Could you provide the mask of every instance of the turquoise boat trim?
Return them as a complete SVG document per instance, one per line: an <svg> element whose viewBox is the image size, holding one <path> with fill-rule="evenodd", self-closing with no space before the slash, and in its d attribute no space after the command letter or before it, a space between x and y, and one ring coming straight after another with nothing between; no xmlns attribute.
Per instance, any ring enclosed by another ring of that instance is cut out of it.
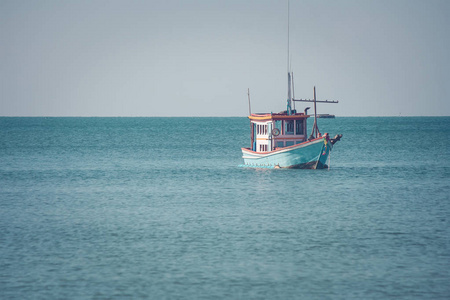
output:
<svg viewBox="0 0 450 300"><path fill-rule="evenodd" d="M255 166L251 165L241 164L242 165L238 165L238 167L247 168L260 168L271 169L275 169L275 166Z"/></svg>

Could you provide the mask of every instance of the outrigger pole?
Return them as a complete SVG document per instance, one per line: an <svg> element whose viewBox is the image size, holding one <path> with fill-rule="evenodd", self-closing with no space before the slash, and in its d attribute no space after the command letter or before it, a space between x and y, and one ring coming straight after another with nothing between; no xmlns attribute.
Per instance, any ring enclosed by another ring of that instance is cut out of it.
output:
<svg viewBox="0 0 450 300"><path fill-rule="evenodd" d="M292 101L296 102L313 102L314 104L314 123L311 134L310 139L315 138L313 137L318 137L319 131L317 124L317 114L316 103L339 103L339 101L327 100L321 100L323 101L316 100L316 89L314 85L314 98L313 100L309 99L292 99Z"/></svg>

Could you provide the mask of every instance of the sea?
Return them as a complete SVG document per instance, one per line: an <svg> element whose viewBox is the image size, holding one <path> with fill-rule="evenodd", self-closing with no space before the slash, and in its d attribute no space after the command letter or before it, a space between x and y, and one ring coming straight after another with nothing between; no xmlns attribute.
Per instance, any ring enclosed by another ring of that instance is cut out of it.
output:
<svg viewBox="0 0 450 300"><path fill-rule="evenodd" d="M317 119L320 131L331 135L344 134L331 153L330 168L326 170L261 169L242 167L241 147L250 147L250 121L244 117L225 118L215 117L158 118L0 117L0 299L450 299L450 117L337 117L333 119Z"/></svg>

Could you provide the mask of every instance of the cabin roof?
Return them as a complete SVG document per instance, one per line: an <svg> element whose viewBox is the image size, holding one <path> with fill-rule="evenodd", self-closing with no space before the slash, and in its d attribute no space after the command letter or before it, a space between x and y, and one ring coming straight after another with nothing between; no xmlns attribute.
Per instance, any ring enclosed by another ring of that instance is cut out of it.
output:
<svg viewBox="0 0 450 300"><path fill-rule="evenodd" d="M260 121L281 120L293 120L300 119L309 118L310 116L303 113L296 113L289 115L284 112L280 112L282 113L257 113L251 114L248 118L253 121Z"/></svg>

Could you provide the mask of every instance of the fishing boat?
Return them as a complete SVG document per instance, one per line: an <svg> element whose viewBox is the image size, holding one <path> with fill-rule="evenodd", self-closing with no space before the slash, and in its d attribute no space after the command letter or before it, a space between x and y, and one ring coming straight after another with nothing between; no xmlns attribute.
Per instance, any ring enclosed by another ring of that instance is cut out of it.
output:
<svg viewBox="0 0 450 300"><path fill-rule="evenodd" d="M316 106L317 103L338 103L338 101L331 101L327 100L321 101L316 100L316 88L314 87L314 99L294 99L294 91L293 72L290 71L289 44L289 12L288 15L288 85L287 110L277 113L265 113L251 114L250 95L248 90L250 128L251 136L251 147L247 148L241 148L244 161L244 167L269 168L286 168L319 169L329 168L330 162L330 154L335 143L341 139L342 134L338 134L334 138L330 138L328 133L322 134L319 130L317 123L318 116ZM307 119L312 116L308 115L309 106L303 112L299 112L291 105L296 102L310 102L314 103L314 122L310 136L307 133Z"/></svg>
<svg viewBox="0 0 450 300"><path fill-rule="evenodd" d="M337 135L332 139L328 133L320 133L317 123L317 116L316 103L338 103L338 101L331 101L327 100L321 101L316 100L316 94L314 86L314 100L298 99L290 98L290 86L292 74L288 72L289 94L287 102L287 110L279 113L261 113L249 115L251 131L251 148L242 148L242 152L244 161L244 167L268 168L289 168L312 169L320 169L329 168L330 152L332 151L334 144L342 138L342 134ZM308 137L307 132L307 119L312 116L307 113L310 108L308 107L302 112L298 112L290 107L293 101L306 102L314 102L314 122L311 133Z"/></svg>

